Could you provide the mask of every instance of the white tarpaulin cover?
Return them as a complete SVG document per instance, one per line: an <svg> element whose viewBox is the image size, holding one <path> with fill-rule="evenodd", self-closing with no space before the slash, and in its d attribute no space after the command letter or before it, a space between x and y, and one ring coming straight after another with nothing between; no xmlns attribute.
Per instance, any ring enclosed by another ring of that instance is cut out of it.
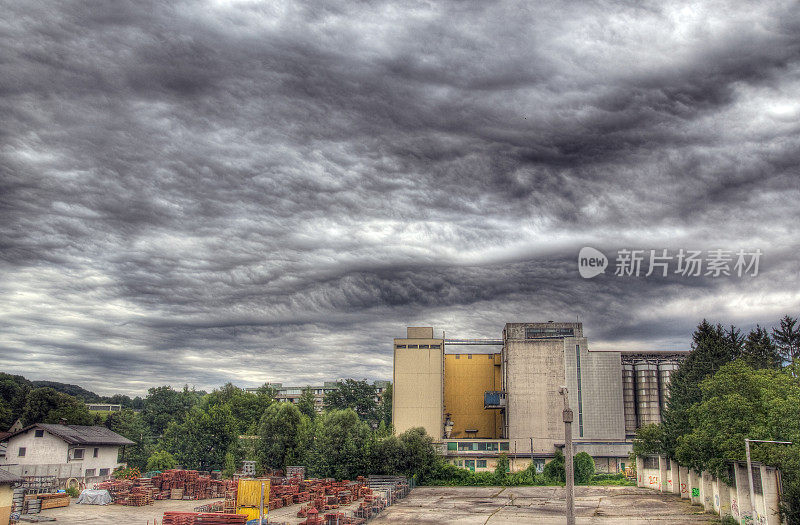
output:
<svg viewBox="0 0 800 525"><path fill-rule="evenodd" d="M108 491L109 490L97 490L85 489L80 494L76 502L78 504L105 505L112 503L112 499Z"/></svg>

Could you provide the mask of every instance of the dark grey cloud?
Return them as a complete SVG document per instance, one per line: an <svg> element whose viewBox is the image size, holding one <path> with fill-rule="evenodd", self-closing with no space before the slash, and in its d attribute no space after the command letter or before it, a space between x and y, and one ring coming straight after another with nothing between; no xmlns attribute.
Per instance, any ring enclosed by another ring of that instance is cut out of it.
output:
<svg viewBox="0 0 800 525"><path fill-rule="evenodd" d="M190 383L205 389L229 380L247 386L269 381L304 382L343 377L388 378L392 372L390 340L410 324L431 324L455 336L497 336L506 321L582 319L596 348L686 348L693 325L703 317L744 325L771 324L783 313L800 313L797 270L800 127L800 11L796 3L584 2L411 2L184 2L9 2L0 26L0 353L8 370L35 378L67 380L101 391L143 392L149 385ZM618 249L763 249L761 273L757 278L663 278L579 277L574 259L585 244L613 255Z"/></svg>

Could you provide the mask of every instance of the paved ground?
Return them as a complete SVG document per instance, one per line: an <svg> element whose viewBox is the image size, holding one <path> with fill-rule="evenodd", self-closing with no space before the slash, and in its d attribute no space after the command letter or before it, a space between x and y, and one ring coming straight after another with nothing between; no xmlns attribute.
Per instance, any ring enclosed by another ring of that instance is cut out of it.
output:
<svg viewBox="0 0 800 525"><path fill-rule="evenodd" d="M400 524L517 525L531 524L544 525L565 525L563 487L418 487L405 499L381 513L370 525ZM610 486L606 487L576 487L577 525L697 524L713 522L713 516L703 513L702 509L672 495L658 493L648 489ZM59 524L126 525L152 525L156 519L158 524L166 510L191 511L195 507L211 501L178 501L164 500L145 507L71 505L67 508L44 510L41 515L56 517ZM295 524L302 520L295 516L301 504L270 512L270 520Z"/></svg>
<svg viewBox="0 0 800 525"><path fill-rule="evenodd" d="M461 525L526 524L549 525L565 524L564 509L564 488L558 487L418 487L405 499L381 513L370 525L399 524L457 524ZM601 524L605 525L620 524L694 524L714 522L713 516L703 513L702 507L691 505L675 496L632 487L606 486L602 487L576 487L576 512L578 525Z"/></svg>

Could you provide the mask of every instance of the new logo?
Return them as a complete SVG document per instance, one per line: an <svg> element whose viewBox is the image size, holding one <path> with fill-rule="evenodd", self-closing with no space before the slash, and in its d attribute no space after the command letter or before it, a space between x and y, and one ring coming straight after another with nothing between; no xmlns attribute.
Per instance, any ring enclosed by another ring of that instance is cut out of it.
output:
<svg viewBox="0 0 800 525"><path fill-rule="evenodd" d="M596 249L591 247L584 247L579 251L578 262L578 267L581 277L589 279L604 272L608 265L608 259L603 253Z"/></svg>

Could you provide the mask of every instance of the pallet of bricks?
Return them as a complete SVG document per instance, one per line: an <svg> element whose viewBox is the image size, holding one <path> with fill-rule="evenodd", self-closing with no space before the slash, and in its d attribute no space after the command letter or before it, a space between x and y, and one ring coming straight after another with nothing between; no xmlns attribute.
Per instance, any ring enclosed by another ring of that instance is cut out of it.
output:
<svg viewBox="0 0 800 525"><path fill-rule="evenodd" d="M152 504L153 500L153 488L148 478L137 478L131 479L111 480L95 484L95 489L108 491L114 503L127 506L143 506Z"/></svg>
<svg viewBox="0 0 800 525"><path fill-rule="evenodd" d="M69 506L70 502L70 496L63 492L61 493L52 493L30 494L25 495L23 505L24 513L29 514L36 514L43 510Z"/></svg>
<svg viewBox="0 0 800 525"><path fill-rule="evenodd" d="M232 480L218 480L193 470L182 470L172 469L153 476L150 481L154 489L154 499L177 499L192 500L226 498L229 490L235 490L236 482Z"/></svg>
<svg viewBox="0 0 800 525"><path fill-rule="evenodd" d="M297 516L307 518L304 523L308 525L325 524L330 511L358 500L365 496L370 491L364 484L364 478L360 477L357 481L353 482L347 480L339 482L331 479L319 480L309 480L300 483L300 487L305 489L310 495L310 503L299 510ZM343 517L343 515L333 513L333 517ZM342 523L353 523L348 520Z"/></svg>
<svg viewBox="0 0 800 525"><path fill-rule="evenodd" d="M210 513L184 512L179 512L167 511L163 516L162 525L245 525L247 520L246 516L238 514Z"/></svg>

